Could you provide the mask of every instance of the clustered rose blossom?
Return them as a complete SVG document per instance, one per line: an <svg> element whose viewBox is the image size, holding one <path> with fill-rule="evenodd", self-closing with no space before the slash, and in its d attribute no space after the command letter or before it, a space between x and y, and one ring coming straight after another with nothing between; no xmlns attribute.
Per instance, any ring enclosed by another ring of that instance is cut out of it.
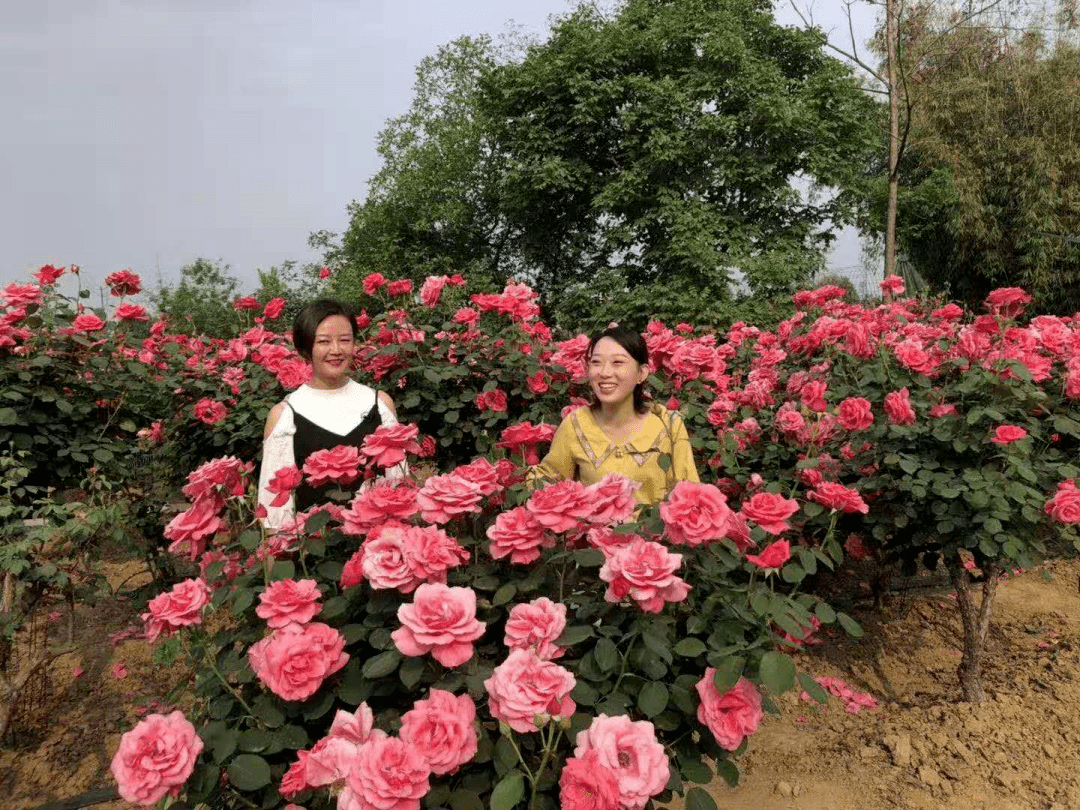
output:
<svg viewBox="0 0 1080 810"><path fill-rule="evenodd" d="M574 753L576 758L585 758L590 750L597 753L597 763L611 771L615 776L619 792L619 806L628 810L642 810L651 797L663 791L670 777L670 763L662 745L657 741L653 724L647 721L632 721L625 715L611 717L600 713L588 728L578 733Z"/></svg>
<svg viewBox="0 0 1080 810"><path fill-rule="evenodd" d="M175 585L170 591L164 592L151 599L147 606L147 612L142 614L147 640L153 643L161 634L169 635L183 627L201 623L202 617L202 609L209 603L210 592L206 583L200 579L187 579Z"/></svg>
<svg viewBox="0 0 1080 810"><path fill-rule="evenodd" d="M404 594L411 593L423 582L436 582L445 583L448 569L468 561L468 552L442 530L435 526L413 526L394 520L389 520L371 530L360 548L346 563L341 582L343 588L353 587L366 579L374 589L395 589Z"/></svg>
<svg viewBox="0 0 1080 810"><path fill-rule="evenodd" d="M486 625L476 619L476 594L471 588L449 587L441 583L426 583L417 587L411 604L400 605L397 616L402 626L391 634L397 649L405 656L420 656L429 653L442 665L448 667L461 666L473 656L473 643L486 631Z"/></svg>
<svg viewBox="0 0 1080 810"><path fill-rule="evenodd" d="M708 728L720 746L732 752L741 745L744 738L756 731L763 717L761 696L756 687L745 678L740 678L734 686L721 696L715 685L716 669L710 666L696 686L700 700L697 715L699 721Z"/></svg>
<svg viewBox="0 0 1080 810"><path fill-rule="evenodd" d="M519 734L535 732L548 723L553 716L568 718L576 711L576 705L569 695L576 683L574 675L568 670L550 661L541 660L531 649L513 649L503 663L496 667L484 684L488 697L489 712L495 719L506 723Z"/></svg>
<svg viewBox="0 0 1080 810"><path fill-rule="evenodd" d="M511 610L505 625L504 644L511 649L530 649L542 660L550 660L561 657L566 650L554 643L566 628L567 608L565 604L554 602L546 597L541 597L530 602L515 605Z"/></svg>
<svg viewBox="0 0 1080 810"><path fill-rule="evenodd" d="M342 532L351 535L362 535L390 520L405 521L420 510L417 501L417 486L408 479L396 479L392 480L382 480L362 489L354 498L342 515Z"/></svg>
<svg viewBox="0 0 1080 810"><path fill-rule="evenodd" d="M116 780L121 798L128 802L144 806L153 805L167 795L178 796L181 788L192 773L203 744L194 727L179 710L166 715L150 714L123 735L111 763L111 770Z"/></svg>
<svg viewBox="0 0 1080 810"><path fill-rule="evenodd" d="M259 596L259 605L256 609L256 615L265 620L270 628L277 629L291 623L306 624L323 609L319 601L321 594L316 581L312 579L297 580L285 579L270 583Z"/></svg>
<svg viewBox="0 0 1080 810"><path fill-rule="evenodd" d="M252 668L259 680L283 700L304 700L317 692L325 679L346 665L350 656L344 652L345 641L337 630L323 623L312 622L304 625L292 623L274 631L271 635L254 644L248 651L248 657Z"/></svg>
<svg viewBox="0 0 1080 810"><path fill-rule="evenodd" d="M629 596L644 612L659 613L667 603L684 601L691 589L687 583L675 574L682 564L682 555L669 552L661 544L638 538L626 546L617 548L605 553L605 562L599 572L599 577L609 585L604 597L606 601L616 603Z"/></svg>

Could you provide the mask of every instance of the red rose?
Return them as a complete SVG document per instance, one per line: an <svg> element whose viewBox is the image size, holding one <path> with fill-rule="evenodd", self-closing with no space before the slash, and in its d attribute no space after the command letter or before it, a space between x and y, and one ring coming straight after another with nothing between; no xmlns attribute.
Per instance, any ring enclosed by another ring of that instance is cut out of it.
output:
<svg viewBox="0 0 1080 810"><path fill-rule="evenodd" d="M124 303L116 307L114 314L115 319L119 321L148 321L148 316L144 307L137 305L128 303Z"/></svg>
<svg viewBox="0 0 1080 810"><path fill-rule="evenodd" d="M381 273L373 272L364 278L362 283L366 293L371 296L386 283L386 279Z"/></svg>
<svg viewBox="0 0 1080 810"><path fill-rule="evenodd" d="M746 560L762 568L778 568L784 564L790 557L790 543L786 540L781 540L773 543L766 547L760 555L746 555Z"/></svg>
<svg viewBox="0 0 1080 810"><path fill-rule="evenodd" d="M695 546L724 537L733 528L731 511L724 496L716 486L686 481L681 481L674 487L666 500L660 504L659 510L664 523L667 536L674 543Z"/></svg>
<svg viewBox="0 0 1080 810"><path fill-rule="evenodd" d="M221 403L209 398L202 398L194 405L194 414L196 418L206 424L211 425L221 421L226 417L228 412L225 406Z"/></svg>
<svg viewBox="0 0 1080 810"><path fill-rule="evenodd" d="M278 470L267 486L267 491L276 496L272 501L270 506L279 507L284 506L289 500L293 491L302 483L303 473L294 465L289 465Z"/></svg>
<svg viewBox="0 0 1080 810"><path fill-rule="evenodd" d="M138 294L141 290L141 278L127 269L108 274L104 280L107 286L109 286L111 295L119 297Z"/></svg>
<svg viewBox="0 0 1080 810"><path fill-rule="evenodd" d="M264 306L263 315L267 320L275 320L283 313L286 303L285 299L280 297L274 297Z"/></svg>
<svg viewBox="0 0 1080 810"><path fill-rule="evenodd" d="M66 267L57 267L50 265L44 265L38 271L33 274L42 286L50 286L55 283L58 279L65 271Z"/></svg>
<svg viewBox="0 0 1080 810"><path fill-rule="evenodd" d="M87 333L99 331L105 328L106 324L101 318L94 314L90 313L83 313L75 317L72 323L72 328L74 331Z"/></svg>
<svg viewBox="0 0 1080 810"><path fill-rule="evenodd" d="M413 288L413 283L411 279L406 278L396 280L387 284L387 293L392 296L396 296L405 295L411 292Z"/></svg>
<svg viewBox="0 0 1080 810"><path fill-rule="evenodd" d="M234 300L232 304L233 309L237 311L246 310L254 310L259 309L259 304L256 298L252 296L243 296Z"/></svg>
<svg viewBox="0 0 1080 810"><path fill-rule="evenodd" d="M501 413L505 413L507 409L507 397L505 392L498 388L487 392L477 392L475 399L475 403L478 409L482 412L489 411Z"/></svg>
<svg viewBox="0 0 1080 810"><path fill-rule="evenodd" d="M1012 425L999 425L996 429L993 437L991 441L1000 445L1005 445L1024 438L1029 434L1023 427Z"/></svg>
<svg viewBox="0 0 1080 810"><path fill-rule="evenodd" d="M752 520L765 531L771 534L780 534L789 528L787 520L800 509L796 500L784 498L781 494L765 492L758 492L742 505L741 512L744 517Z"/></svg>
<svg viewBox="0 0 1080 810"><path fill-rule="evenodd" d="M841 402L837 414L837 423L846 430L859 431L869 428L874 421L871 404L867 399L860 397L848 397Z"/></svg>
<svg viewBox="0 0 1080 810"><path fill-rule="evenodd" d="M1021 288L1017 287L1007 287L993 290L988 295L985 302L986 306L992 313L1006 317L1012 317L1020 313L1026 305L1034 299Z"/></svg>

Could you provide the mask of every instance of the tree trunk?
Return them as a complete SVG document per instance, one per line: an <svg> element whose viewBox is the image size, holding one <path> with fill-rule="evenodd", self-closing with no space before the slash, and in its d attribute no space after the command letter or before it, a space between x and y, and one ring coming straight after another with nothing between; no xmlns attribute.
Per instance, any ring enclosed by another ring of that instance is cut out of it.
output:
<svg viewBox="0 0 1080 810"><path fill-rule="evenodd" d="M981 677L981 655L988 632L993 603L996 593L997 579L1000 568L995 564L988 564L984 567L981 600L977 610L972 597L970 577L958 555L947 563L951 581L955 589L963 630L963 654L958 673L964 701L979 703L986 697Z"/></svg>
<svg viewBox="0 0 1080 810"><path fill-rule="evenodd" d="M885 277L896 274L896 231L898 184L899 126L899 99L900 89L897 73L898 17L897 0L886 0L886 39L889 110L888 194L885 245L884 272Z"/></svg>

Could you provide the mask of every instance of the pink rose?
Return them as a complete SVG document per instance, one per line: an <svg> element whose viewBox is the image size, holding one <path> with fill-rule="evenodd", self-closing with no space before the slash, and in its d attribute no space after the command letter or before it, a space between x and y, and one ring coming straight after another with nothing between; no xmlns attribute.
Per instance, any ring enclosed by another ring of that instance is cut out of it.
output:
<svg viewBox="0 0 1080 810"><path fill-rule="evenodd" d="M317 582L311 578L302 580L286 579L270 583L259 596L260 603L256 610L256 615L265 620L270 628L279 629L290 623L305 624L323 609L319 602L321 595Z"/></svg>
<svg viewBox="0 0 1080 810"><path fill-rule="evenodd" d="M998 288L990 292L987 297L985 303L987 307L992 313L1007 317L1012 317L1022 312L1024 306L1034 300L1020 287L1007 287L1005 288Z"/></svg>
<svg viewBox="0 0 1080 810"><path fill-rule="evenodd" d="M360 477L360 463L359 450L353 445L339 445L332 448L315 451L308 456L303 467L303 472L312 487L320 487L330 484L348 485Z"/></svg>
<svg viewBox="0 0 1080 810"><path fill-rule="evenodd" d="M673 573L681 567L682 555L670 553L660 544L638 538L628 546L616 549L606 556L606 560L599 573L600 578L609 584L604 597L606 601L616 603L628 596L645 612L659 613L666 603L684 601L692 587Z"/></svg>
<svg viewBox="0 0 1080 810"><path fill-rule="evenodd" d="M288 503L293 491L302 483L303 475L295 465L289 465L278 470L267 486L267 491L276 496L270 504L278 508Z"/></svg>
<svg viewBox="0 0 1080 810"><path fill-rule="evenodd" d="M909 390L905 387L897 391L887 394L884 401L884 408L888 416L893 423L899 425L910 425L916 421L916 414L910 402Z"/></svg>
<svg viewBox="0 0 1080 810"><path fill-rule="evenodd" d="M510 556L511 562L523 564L532 562L539 558L541 548L550 548L554 546L555 540L526 508L519 506L498 514L493 524L489 526L486 533L491 542L489 551L493 558L498 559Z"/></svg>
<svg viewBox="0 0 1080 810"><path fill-rule="evenodd" d="M249 662L258 679L283 700L304 700L319 690L325 678L338 671L347 663L349 656L344 650L345 641L337 631L325 624L313 622L305 625L291 624L276 630L268 637L254 644L248 651Z"/></svg>
<svg viewBox="0 0 1080 810"><path fill-rule="evenodd" d="M125 303L116 307L114 314L114 318L119 321L148 321L148 315L144 307L135 304Z"/></svg>
<svg viewBox="0 0 1080 810"><path fill-rule="evenodd" d="M447 570L467 560L469 555L455 540L436 527L415 527L393 521L389 521L370 531L363 544L360 561L357 582L366 577L374 589L395 589L403 593L410 593L424 581L445 582ZM347 568L352 564L350 559Z"/></svg>
<svg viewBox="0 0 1080 810"><path fill-rule="evenodd" d="M242 296L236 298L232 303L232 307L235 311L250 310L255 310L259 309L258 299L253 296Z"/></svg>
<svg viewBox="0 0 1080 810"><path fill-rule="evenodd" d="M232 455L213 459L201 465L189 474L182 492L194 502L211 499L218 506L228 497L241 497L246 494L250 476L254 469L253 462L242 462Z"/></svg>
<svg viewBox="0 0 1080 810"><path fill-rule="evenodd" d="M224 419L227 415L227 409L223 404L209 398L202 398L194 405L194 414L197 419L205 424L212 425Z"/></svg>
<svg viewBox="0 0 1080 810"><path fill-rule="evenodd" d="M64 266L58 267L51 265L45 265L33 274L42 286L52 286L66 270Z"/></svg>
<svg viewBox="0 0 1080 810"><path fill-rule="evenodd" d="M674 487L666 500L660 504L659 511L664 523L667 536L674 543L695 546L724 537L732 529L732 512L727 505L726 498L716 486L680 480Z"/></svg>
<svg viewBox="0 0 1080 810"><path fill-rule="evenodd" d="M353 713L341 709L337 710L328 733L328 737L341 737L359 745L367 741L373 731L374 717L372 710L365 702L361 702Z"/></svg>
<svg viewBox="0 0 1080 810"><path fill-rule="evenodd" d="M755 494L742 505L741 512L742 516L753 521L762 529L770 534L778 535L789 529L788 519L799 510L798 502L792 499L788 499L777 493L760 492Z"/></svg>
<svg viewBox="0 0 1080 810"><path fill-rule="evenodd" d="M1058 484L1056 493L1044 506L1045 511L1054 521L1065 524L1080 523L1080 491L1071 479Z"/></svg>
<svg viewBox="0 0 1080 810"><path fill-rule="evenodd" d="M449 587L440 583L425 583L416 588L413 603L401 605L398 610L398 618L402 626L391 634L397 649L406 656L420 656L430 652L437 661L447 667L456 667L468 661L474 655L473 642L484 634L487 626L476 619L476 594L471 588Z"/></svg>
<svg viewBox="0 0 1080 810"><path fill-rule="evenodd" d="M359 810L420 810L420 800L429 790L430 768L420 752L399 738L386 737L370 740L360 748L359 759L347 776L347 787L339 797L338 807Z"/></svg>
<svg viewBox="0 0 1080 810"><path fill-rule="evenodd" d="M578 732L574 757L583 758L591 749L597 752L599 764L614 772L619 788L619 805L626 810L642 810L651 797L663 791L670 777L670 765L662 745L657 741L653 724L647 721L632 721L625 715L611 717L600 713L587 730Z"/></svg>
<svg viewBox="0 0 1080 810"><path fill-rule="evenodd" d="M189 579L176 584L172 589L153 598L147 605L148 611L140 616L145 623L147 640L153 642L162 634L170 634L185 626L201 623L201 610L209 603L210 591L206 583L200 579Z"/></svg>
<svg viewBox="0 0 1080 810"><path fill-rule="evenodd" d="M482 456L466 465L458 466L452 474L473 482L478 486L482 495L488 497L502 489L499 480L499 472L495 465Z"/></svg>
<svg viewBox="0 0 1080 810"><path fill-rule="evenodd" d="M821 481L807 496L808 500L815 501L828 509L841 511L847 513L859 512L867 515L869 508L857 490L848 488L833 482Z"/></svg>
<svg viewBox="0 0 1080 810"><path fill-rule="evenodd" d="M385 278L380 272L372 272L365 277L362 282L365 291L368 295L372 295L387 282Z"/></svg>
<svg viewBox="0 0 1080 810"><path fill-rule="evenodd" d="M460 546L457 541L435 526L409 526L404 529L403 548L406 562L413 576L422 581L445 583L448 569L468 561L470 553Z"/></svg>
<svg viewBox="0 0 1080 810"><path fill-rule="evenodd" d="M933 418L939 418L950 415L957 415L957 410L955 405L951 403L943 403L931 407L928 414Z"/></svg>
<svg viewBox="0 0 1080 810"><path fill-rule="evenodd" d="M458 516L481 511L480 502L483 498L479 485L464 478L450 474L432 476L427 479L416 497L424 520L431 523L446 523Z"/></svg>
<svg viewBox="0 0 1080 810"><path fill-rule="evenodd" d="M640 482L612 473L605 476L599 481L587 487L587 492L592 502L592 512L588 518L589 522L608 524L625 522L631 519L636 507L635 494L641 486Z"/></svg>
<svg viewBox="0 0 1080 810"><path fill-rule="evenodd" d="M581 757L571 757L566 760L560 778L560 807L564 810L618 810L620 798L619 787L615 774L601 763L599 753L591 748Z"/></svg>
<svg viewBox="0 0 1080 810"><path fill-rule="evenodd" d="M733 751L739 747L746 736L755 732L763 717L761 695L753 684L745 678L740 678L736 685L721 696L717 691L714 680L716 669L709 666L696 686L701 702L697 711L698 720L710 730L719 745L726 750Z"/></svg>
<svg viewBox="0 0 1080 810"><path fill-rule="evenodd" d="M411 279L406 278L399 279L389 283L386 288L388 294L392 296L398 296L405 295L411 292L413 288L413 283Z"/></svg>
<svg viewBox="0 0 1080 810"><path fill-rule="evenodd" d="M502 390L497 388L490 391L477 393L475 399L475 403L479 411L484 412L488 411L500 413L505 413L507 409L507 398L506 393Z"/></svg>
<svg viewBox="0 0 1080 810"><path fill-rule="evenodd" d="M263 315L266 320L276 320L283 312L286 306L286 302L284 298L278 297L273 297L266 304L263 311Z"/></svg>
<svg viewBox="0 0 1080 810"><path fill-rule="evenodd" d="M362 550L357 550L344 564L340 580L340 588L343 590L353 587L362 583L364 579L363 566L364 554Z"/></svg>
<svg viewBox="0 0 1080 810"><path fill-rule="evenodd" d="M589 517L593 511L588 489L581 482L570 480L562 480L548 485L534 491L524 506L542 526L556 533L562 533L578 527L579 522Z"/></svg>
<svg viewBox="0 0 1080 810"><path fill-rule="evenodd" d="M394 466L402 462L408 453L418 454L422 448L416 440L419 434L419 428L414 424L396 424L394 425L382 425L377 428L364 439L361 449L364 455L373 461L377 466L385 468Z"/></svg>
<svg viewBox="0 0 1080 810"><path fill-rule="evenodd" d="M778 568L784 564L790 557L790 543L786 540L781 540L773 543L767 546L760 555L746 555L746 560L762 568Z"/></svg>
<svg viewBox="0 0 1080 810"><path fill-rule="evenodd" d="M477 752L478 740L475 728L476 708L472 699L466 694L455 697L452 693L432 688L426 700L416 701L412 709L403 715L399 738L427 761L432 773L442 775L455 772L459 767L471 761Z"/></svg>
<svg viewBox="0 0 1080 810"><path fill-rule="evenodd" d="M304 774L307 788L317 788L335 784L345 779L359 755L360 744L340 736L327 736L316 743L309 752L305 764Z"/></svg>
<svg viewBox="0 0 1080 810"><path fill-rule="evenodd" d="M496 667L484 684L488 694L489 710L494 719L507 723L513 730L523 733L536 732L554 716L569 718L577 708L569 693L577 683L571 671L549 661L542 661L532 650L514 649L502 664Z"/></svg>
<svg viewBox="0 0 1080 810"><path fill-rule="evenodd" d="M885 296L896 295L902 295L905 291L905 284L901 276L893 274L888 276L882 281L878 285Z"/></svg>
<svg viewBox="0 0 1080 810"><path fill-rule="evenodd" d="M178 796L181 787L191 774L203 745L193 726L179 710L166 715L150 714L122 736L119 747L111 762L111 770L117 782L120 795L125 801L146 806L153 805L167 795Z"/></svg>
<svg viewBox="0 0 1080 810"><path fill-rule="evenodd" d="M420 294L420 299L422 304L427 307L432 308L437 305L443 290L449 277L444 276L429 276L425 281L421 287Z"/></svg>
<svg viewBox="0 0 1080 810"><path fill-rule="evenodd" d="M9 308L25 307L31 305L40 304L42 297L41 287L32 283L21 285L13 282L4 287L0 294L3 298L4 307Z"/></svg>
<svg viewBox="0 0 1080 810"><path fill-rule="evenodd" d="M1001 445L1006 445L1016 441L1022 439L1028 435L1027 430L1022 427L1013 425L998 425L991 442Z"/></svg>
<svg viewBox="0 0 1080 810"><path fill-rule="evenodd" d="M206 540L224 528L224 524L217 515L213 504L201 500L171 520L163 532L165 538L171 541L169 548L170 553L177 553L186 543L191 561L197 560L205 549Z"/></svg>
<svg viewBox="0 0 1080 810"><path fill-rule="evenodd" d="M419 510L416 485L407 479L381 480L361 490L352 501L348 510L342 513L342 532L351 535L362 535L388 520L406 520Z"/></svg>
<svg viewBox="0 0 1080 810"><path fill-rule="evenodd" d="M551 660L562 656L566 651L554 643L566 628L567 608L565 604L554 602L546 597L540 597L530 602L515 605L511 610L505 626L504 644L511 649L532 649L541 660Z"/></svg>
<svg viewBox="0 0 1080 810"><path fill-rule="evenodd" d="M306 766L309 756L309 752L304 750L297 750L298 760L291 765L282 777L279 787L279 793L287 799L297 795L310 787L307 781Z"/></svg>
<svg viewBox="0 0 1080 810"><path fill-rule="evenodd" d="M859 431L869 428L874 421L871 404L867 399L860 397L848 397L841 402L837 414L837 423L846 430Z"/></svg>
<svg viewBox="0 0 1080 810"><path fill-rule="evenodd" d="M932 374L938 365L916 340L908 339L896 345L893 350L898 363L902 366L920 374L928 375Z"/></svg>

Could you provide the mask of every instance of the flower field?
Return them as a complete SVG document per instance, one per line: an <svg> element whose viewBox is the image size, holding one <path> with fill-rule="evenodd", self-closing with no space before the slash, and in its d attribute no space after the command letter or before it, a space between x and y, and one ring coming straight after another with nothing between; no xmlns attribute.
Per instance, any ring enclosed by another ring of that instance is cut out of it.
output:
<svg viewBox="0 0 1080 810"><path fill-rule="evenodd" d="M718 335L684 324L647 324L651 396L684 414L704 483L679 482L659 507L636 508L633 483L613 476L587 487L573 480L533 486L525 480L567 409L583 402L586 336L553 336L528 286L473 292L460 276L431 277L420 289L373 274L365 285L356 378L393 394L402 426L378 429L358 452L330 451L274 479L281 498L302 482L372 483L354 497L346 493L271 534L261 526L254 497L255 459L267 410L309 373L278 322L285 302L237 299L238 318L251 319L241 337L227 341L179 333L125 300L139 291L139 278L126 270L105 279L117 301L111 313L92 313L58 291L63 268L41 268L36 282L4 288L0 330L6 403L0 409L0 440L12 449L5 473L8 515L44 515L42 486L79 490L85 514L122 509L101 529L122 542L136 523L159 590L143 611L145 637L160 662L189 662L198 675L175 690L195 708L151 714L125 735L111 767L124 800L147 805L177 797L189 807L486 807L641 808L679 796L694 810L716 806L708 786L718 777L734 785L763 718L801 693L817 702L847 698L831 682L797 670L793 654L815 641L864 631L842 608L851 599L819 587L857 564L878 574L941 571L955 590L956 686L967 701L983 700L982 658L1000 573L1075 553L1080 515L1080 320L1029 314L1023 290L997 289L978 314L950 304L905 298L899 279L886 279L880 304L847 303L836 286L798 292L793 314L772 331L737 323ZM61 524L71 539L78 516L55 515L32 537L11 536L0 565L45 594L75 596L82 543L35 543ZM186 501L164 529L123 499ZM406 458L415 475L380 481L380 471ZM153 482L134 474L136 451L154 460ZM27 618L12 610L10 634Z"/></svg>

